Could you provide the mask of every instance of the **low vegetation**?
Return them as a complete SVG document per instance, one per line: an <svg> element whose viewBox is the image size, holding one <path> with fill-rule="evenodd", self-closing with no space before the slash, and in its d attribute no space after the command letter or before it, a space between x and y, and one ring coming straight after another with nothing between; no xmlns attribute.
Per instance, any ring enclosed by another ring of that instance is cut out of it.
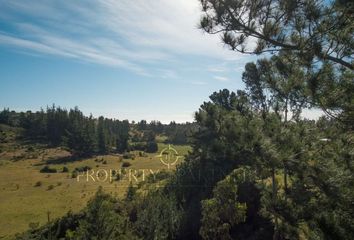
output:
<svg viewBox="0 0 354 240"><path fill-rule="evenodd" d="M0 212L12 220L7 222L6 218L0 218L0 235L6 239L12 239L13 234L24 231L30 228L35 229L47 223L49 211L51 220L64 216L70 210L75 217L85 207L88 200L94 196L99 186L103 187L104 192L116 197L123 198L130 183L125 179L112 182L103 182L99 184L92 182L81 181L77 183L77 176L86 170L111 169L121 169L123 155L112 152L111 154L80 158L73 157L70 152L61 147L55 147L29 139L22 137L25 131L21 128L0 124L1 136L6 136L6 142L1 142L0 146L3 150L0 154L0 202ZM140 156L138 151L131 151L127 160L131 165L126 168L143 169L152 169L156 171L167 166L162 165L155 153L145 153ZM33 151L38 154L37 158L28 159L26 155L18 161L14 161L12 156ZM185 146L174 146L184 156L191 147ZM159 152L168 145L162 143L158 143ZM49 172L41 173L41 169L50 169ZM135 156L135 160L131 161L131 156ZM139 184L135 181L134 185Z"/></svg>
<svg viewBox="0 0 354 240"><path fill-rule="evenodd" d="M56 169L52 168L51 168L48 166L44 166L41 170L40 168L40 172L43 173L55 173L58 171Z"/></svg>

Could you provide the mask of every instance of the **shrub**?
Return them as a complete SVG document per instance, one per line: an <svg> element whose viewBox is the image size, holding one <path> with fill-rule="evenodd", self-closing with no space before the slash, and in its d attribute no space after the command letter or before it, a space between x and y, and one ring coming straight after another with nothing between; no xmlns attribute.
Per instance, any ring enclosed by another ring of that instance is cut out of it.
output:
<svg viewBox="0 0 354 240"><path fill-rule="evenodd" d="M140 143L134 143L136 144L132 145L132 149L134 150L141 151L145 151L147 146L146 143L142 142L138 142Z"/></svg>
<svg viewBox="0 0 354 240"><path fill-rule="evenodd" d="M49 185L47 189L48 191L54 189L54 185Z"/></svg>
<svg viewBox="0 0 354 240"><path fill-rule="evenodd" d="M127 170L124 168L122 168L120 172L121 173L116 174L118 173L114 174L116 177L116 179L114 180L118 181L124 178L124 175L127 174Z"/></svg>
<svg viewBox="0 0 354 240"><path fill-rule="evenodd" d="M144 151L140 151L139 153L139 157L147 157L148 156Z"/></svg>
<svg viewBox="0 0 354 240"><path fill-rule="evenodd" d="M65 172L69 172L69 170L65 165L62 170L63 174Z"/></svg>
<svg viewBox="0 0 354 240"><path fill-rule="evenodd" d="M72 178L76 178L78 174L77 171L73 171L71 176Z"/></svg>
<svg viewBox="0 0 354 240"><path fill-rule="evenodd" d="M25 154L20 154L22 155L16 155L11 158L15 161L18 161L23 159L27 157L26 156Z"/></svg>
<svg viewBox="0 0 354 240"><path fill-rule="evenodd" d="M122 167L127 167L131 166L131 163L127 162L123 162Z"/></svg>
<svg viewBox="0 0 354 240"><path fill-rule="evenodd" d="M89 170L93 169L89 166L80 166L82 167L77 167L76 166L75 171L80 172L84 172L88 170Z"/></svg>
<svg viewBox="0 0 354 240"><path fill-rule="evenodd" d="M39 226L39 222L30 222L29 224L29 228L32 230L34 230L38 228Z"/></svg>
<svg viewBox="0 0 354 240"><path fill-rule="evenodd" d="M37 181L34 186L34 187L38 187L42 186L42 182L41 181Z"/></svg>
<svg viewBox="0 0 354 240"><path fill-rule="evenodd" d="M123 155L123 159L133 159L131 158L135 157L135 155L131 153L124 153Z"/></svg>
<svg viewBox="0 0 354 240"><path fill-rule="evenodd" d="M45 166L39 171L42 173L55 173L58 171L56 169L52 168L50 168L50 167L46 165L47 166Z"/></svg>
<svg viewBox="0 0 354 240"><path fill-rule="evenodd" d="M28 152L33 152L34 150L33 146L29 146L27 149Z"/></svg>
<svg viewBox="0 0 354 240"><path fill-rule="evenodd" d="M138 239L132 232L133 227L128 218L123 212L123 208L120 212L117 208L117 201L114 197L107 193L103 192L102 188L100 188L92 199L88 203L85 212L87 217L80 219L78 230L74 235L74 239Z"/></svg>

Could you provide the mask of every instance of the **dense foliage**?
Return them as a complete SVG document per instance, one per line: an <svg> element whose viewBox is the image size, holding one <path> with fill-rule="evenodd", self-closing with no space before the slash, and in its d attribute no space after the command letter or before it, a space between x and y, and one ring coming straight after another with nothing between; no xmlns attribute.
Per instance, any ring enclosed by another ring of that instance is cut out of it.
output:
<svg viewBox="0 0 354 240"><path fill-rule="evenodd" d="M37 141L41 141L49 144L53 146L64 146L68 148L73 155L78 157L89 156L96 153L103 154L114 151L119 153L123 153L132 150L145 151L151 153L157 152L158 148L156 136L166 136L164 142L174 144L188 144L190 133L196 129L195 124L188 123L182 124L176 124L174 121L169 124L163 124L158 121L152 121L148 123L144 120L137 123L131 123L127 120L122 121L118 120L105 118L101 116L97 119L91 116L87 117L77 108L67 110L53 105L52 107L47 107L46 111L43 110L35 112L28 111L20 113L6 109L0 112L0 123L6 124L12 126L25 128L25 137Z"/></svg>
<svg viewBox="0 0 354 240"><path fill-rule="evenodd" d="M349 126L354 126L354 109L353 92L354 88L353 75L354 65L353 61L354 35L354 5L352 1L344 0L317 1L312 0L201 0L204 14L200 22L200 27L209 33L221 35L223 42L233 50L244 53L259 54L266 52L273 54L284 52L291 54L291 63L303 69L304 77L300 79L307 84L311 104L321 108L330 115L339 119Z"/></svg>
<svg viewBox="0 0 354 240"><path fill-rule="evenodd" d="M76 225L67 229L66 235L75 237L101 234L97 239L109 239L110 234L122 237L152 239L279 239L351 239L354 233L353 182L353 135L339 121L323 117L317 121L302 120L296 114L299 110L290 104L284 107L282 98L276 100L276 95L272 95L273 101L280 101L275 106L271 100L261 112L259 105L253 102L259 91L240 91L233 93L225 89L211 95L211 101L204 103L196 114L196 120L200 129L193 135L193 151L172 175L166 175L167 183L164 188L155 189L151 186L148 193L130 187L125 201L117 200L101 192L91 201ZM32 232L45 237L47 233L42 229ZM286 120L285 112L294 111L291 119ZM250 90L254 82L244 79ZM108 199L107 203L96 205L103 199ZM55 231L56 224L46 225ZM92 230L100 223L100 231Z"/></svg>
<svg viewBox="0 0 354 240"><path fill-rule="evenodd" d="M0 114L0 123L4 123L13 126L25 128L25 137L29 138L35 141L42 141L54 146L65 146L71 151L73 155L79 157L92 155L94 153L106 153L114 149L121 151L126 151L128 147L129 134L130 126L127 120L122 121L103 118L102 116L96 119L91 116L87 117L77 108L68 110L53 106L47 107L46 111L43 110L35 112L28 111L19 113L5 109Z"/></svg>

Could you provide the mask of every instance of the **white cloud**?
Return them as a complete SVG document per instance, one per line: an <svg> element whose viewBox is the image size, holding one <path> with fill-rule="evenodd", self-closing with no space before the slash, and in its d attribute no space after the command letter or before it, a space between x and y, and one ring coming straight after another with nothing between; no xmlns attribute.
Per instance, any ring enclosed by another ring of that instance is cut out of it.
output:
<svg viewBox="0 0 354 240"><path fill-rule="evenodd" d="M4 35L0 33L0 44L6 45L10 45L33 50L44 53L59 55L69 57L75 57L72 54L63 52L57 49L51 47L47 45L28 40L18 38Z"/></svg>
<svg viewBox="0 0 354 240"><path fill-rule="evenodd" d="M174 61L181 56L196 56L207 57L219 61L227 61L241 58L242 55L223 48L218 36L203 34L197 27L201 12L198 0L181 0L177 1L159 0L132 0L101 0L93 2L69 1L54 2L50 1L35 1L30 4L26 1L18 1L3 2L0 14L0 20L5 21L15 29L12 33L0 32L0 44L33 51L41 53L73 58L88 62L123 68L145 75L151 75L151 70L156 75L162 73L158 69L150 70L144 65L159 62ZM164 75L168 77L175 77L177 74L167 69ZM215 68L210 71L219 72L226 70L221 68ZM31 22L24 23L23 16L30 18Z"/></svg>
<svg viewBox="0 0 354 240"><path fill-rule="evenodd" d="M219 81L224 82L228 81L230 80L226 77L220 76L214 76L214 80L215 79Z"/></svg>
<svg viewBox="0 0 354 240"><path fill-rule="evenodd" d="M225 67L221 66L211 66L206 69L210 72L221 73L226 72L229 70Z"/></svg>
<svg viewBox="0 0 354 240"><path fill-rule="evenodd" d="M178 74L173 70L167 69L157 69L157 71L162 78L170 79L174 79L178 78Z"/></svg>

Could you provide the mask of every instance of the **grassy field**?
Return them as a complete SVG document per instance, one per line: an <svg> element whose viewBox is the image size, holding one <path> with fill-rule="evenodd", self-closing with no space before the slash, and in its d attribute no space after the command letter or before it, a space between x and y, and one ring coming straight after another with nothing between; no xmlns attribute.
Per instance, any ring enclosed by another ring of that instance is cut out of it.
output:
<svg viewBox="0 0 354 240"><path fill-rule="evenodd" d="M0 239L11 239L14 234L21 232L29 228L29 223L42 225L47 222L48 211L51 219L62 216L70 210L74 212L80 211L94 194L99 186L102 186L105 191L119 197L124 196L129 183L128 179L117 181L115 180L111 182L107 180L102 182L86 181L86 177L80 177L80 181L71 175L74 169L87 166L91 168L95 171L102 169L109 171L109 169L122 169L123 162L129 162L131 165L126 169L138 170L142 169L151 169L155 172L163 169L167 170L167 166L163 165L157 156L160 151L169 146L159 142L159 149L158 153L150 154L139 154L139 152L132 152L135 157L128 159L124 159L119 155L103 155L72 161L68 152L60 148L49 148L43 145L27 143L22 140L16 139L21 130L7 127L3 125L0 128L1 139L0 147ZM191 147L189 146L173 146L181 156L180 162ZM56 169L58 173L41 173L40 171L44 166L48 166L52 169ZM69 172L61 172L64 166L68 168ZM140 182L142 180L142 176L138 174Z"/></svg>

